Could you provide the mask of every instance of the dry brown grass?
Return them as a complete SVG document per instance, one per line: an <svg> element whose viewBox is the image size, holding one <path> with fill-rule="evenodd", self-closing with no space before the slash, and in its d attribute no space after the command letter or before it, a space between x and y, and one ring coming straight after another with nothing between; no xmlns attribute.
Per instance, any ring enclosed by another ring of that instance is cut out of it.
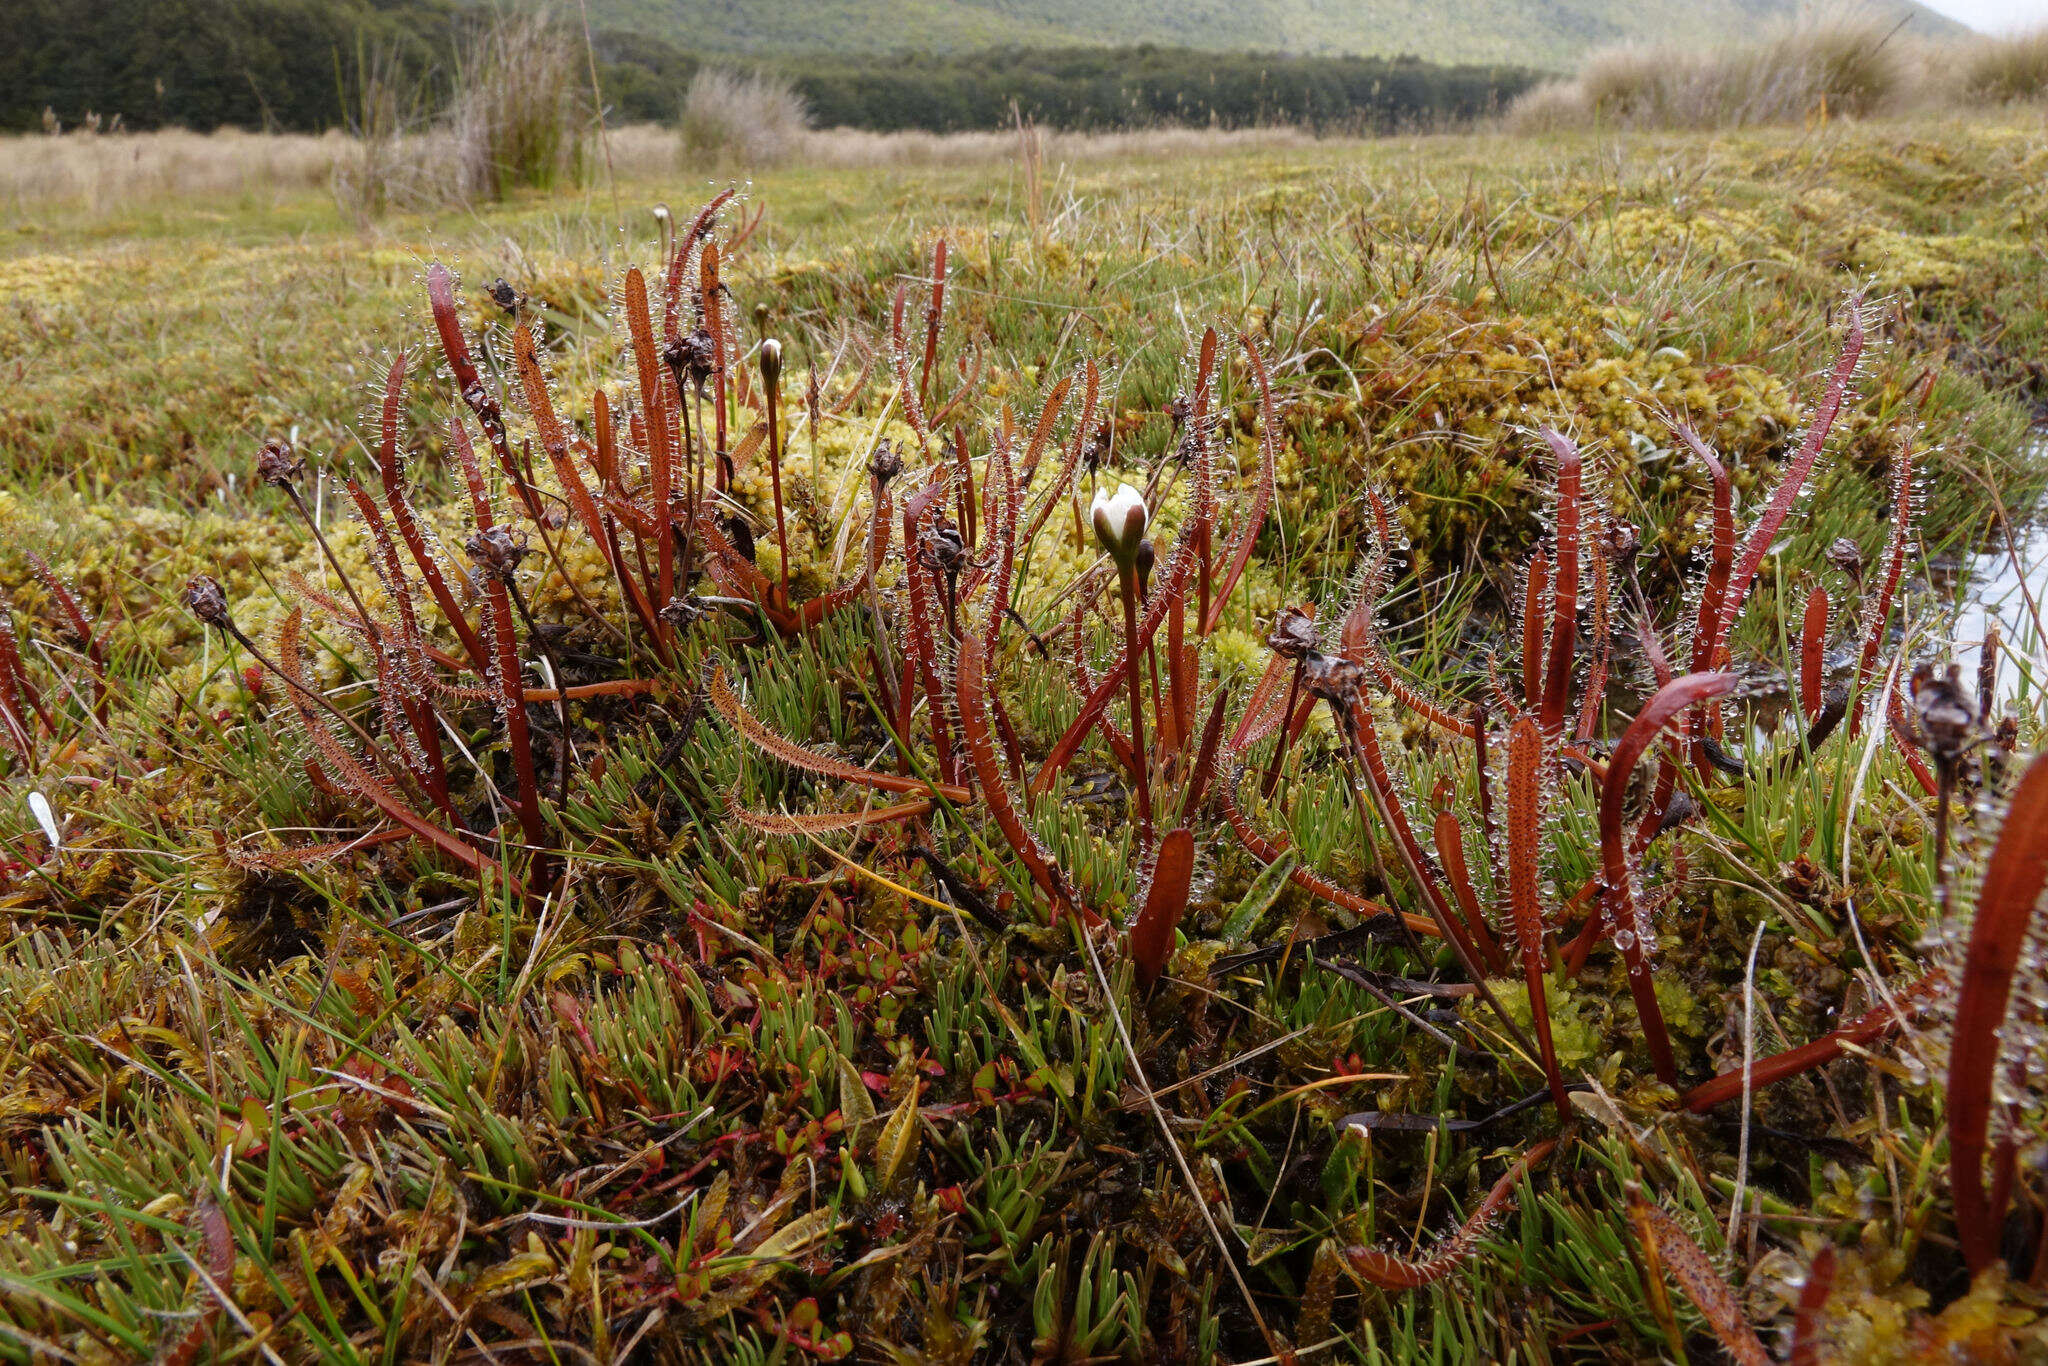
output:
<svg viewBox="0 0 2048 1366"><path fill-rule="evenodd" d="M127 134L0 137L0 206L17 216L47 205L94 213L126 205L258 196L277 197L335 188L342 191L372 153L363 140L344 135L254 134L228 131L203 136L179 129ZM807 130L786 155L790 164L828 169L967 166L1014 161L1018 151L1015 131L945 134L835 129ZM1170 128L1121 133L1043 133L1044 157L1049 164L1117 159L1158 159L1311 147L1319 141L1301 130L1282 128L1226 131ZM374 149L377 163L419 192L387 194L393 208L426 200L426 184L447 175L456 150L446 131L407 132ZM651 123L612 128L608 135L613 166L624 181L649 182L670 178L685 155L682 136L674 129ZM351 191L341 195L344 207L354 212L360 199Z"/></svg>
<svg viewBox="0 0 2048 1366"><path fill-rule="evenodd" d="M0 137L0 201L13 211L47 203L96 211L134 202L173 198L211 198L286 194L322 188L330 183L339 159L354 149L352 140L342 135L257 134L228 130L205 135L178 129L136 134Z"/></svg>

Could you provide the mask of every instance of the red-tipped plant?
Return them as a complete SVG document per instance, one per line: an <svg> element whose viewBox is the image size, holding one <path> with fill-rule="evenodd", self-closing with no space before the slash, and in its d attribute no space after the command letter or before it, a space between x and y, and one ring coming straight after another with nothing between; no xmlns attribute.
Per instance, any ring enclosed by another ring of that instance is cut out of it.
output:
<svg viewBox="0 0 2048 1366"><path fill-rule="evenodd" d="M1947 1084L1951 1186L1956 1208L1957 1237L1971 1272L1982 1272L1996 1260L2011 1191L2004 1182L2001 1199L1985 1186L1984 1169L1995 1081L2002 1057L2001 1038L2023 949L2048 881L2048 754L2033 759L2015 790L1980 887L1957 996Z"/></svg>

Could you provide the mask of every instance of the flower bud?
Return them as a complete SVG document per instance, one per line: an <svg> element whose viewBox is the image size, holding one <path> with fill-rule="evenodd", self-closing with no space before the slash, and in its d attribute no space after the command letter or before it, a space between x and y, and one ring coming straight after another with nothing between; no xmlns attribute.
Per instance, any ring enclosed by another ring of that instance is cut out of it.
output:
<svg viewBox="0 0 2048 1366"><path fill-rule="evenodd" d="M1144 538L1150 516L1142 495L1128 484L1119 484L1114 495L1106 495L1098 489L1091 506L1091 519L1098 538L1106 552L1126 573L1134 568L1139 548Z"/></svg>
<svg viewBox="0 0 2048 1366"><path fill-rule="evenodd" d="M761 342L759 353L759 364L764 381L771 391L778 385L782 367L782 347L780 342L772 337Z"/></svg>

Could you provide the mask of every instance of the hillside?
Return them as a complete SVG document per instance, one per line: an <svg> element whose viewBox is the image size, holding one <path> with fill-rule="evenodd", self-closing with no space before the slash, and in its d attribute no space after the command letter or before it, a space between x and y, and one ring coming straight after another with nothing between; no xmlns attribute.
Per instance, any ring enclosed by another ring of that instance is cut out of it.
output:
<svg viewBox="0 0 2048 1366"><path fill-rule="evenodd" d="M1182 0L1167 6L1144 0L778 0L772 6L736 0L588 0L593 22L653 34L693 51L768 54L970 50L1000 45L1130 44L1308 53L1409 54L1440 61L1532 63L1566 69L1589 48L1635 37L1712 42L1795 12L1797 0L1704 0L1643 4L1622 0ZM1887 0L1922 37L1958 32L1960 26L1909 0Z"/></svg>

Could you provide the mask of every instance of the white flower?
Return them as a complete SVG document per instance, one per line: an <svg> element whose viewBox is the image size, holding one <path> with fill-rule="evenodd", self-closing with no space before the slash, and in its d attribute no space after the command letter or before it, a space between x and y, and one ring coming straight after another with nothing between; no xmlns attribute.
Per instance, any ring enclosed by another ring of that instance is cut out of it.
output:
<svg viewBox="0 0 2048 1366"><path fill-rule="evenodd" d="M1142 495L1128 484L1120 483L1114 495L1106 495L1098 489L1091 504L1091 519L1099 540L1109 555L1126 571L1133 565L1148 525L1149 512Z"/></svg>

